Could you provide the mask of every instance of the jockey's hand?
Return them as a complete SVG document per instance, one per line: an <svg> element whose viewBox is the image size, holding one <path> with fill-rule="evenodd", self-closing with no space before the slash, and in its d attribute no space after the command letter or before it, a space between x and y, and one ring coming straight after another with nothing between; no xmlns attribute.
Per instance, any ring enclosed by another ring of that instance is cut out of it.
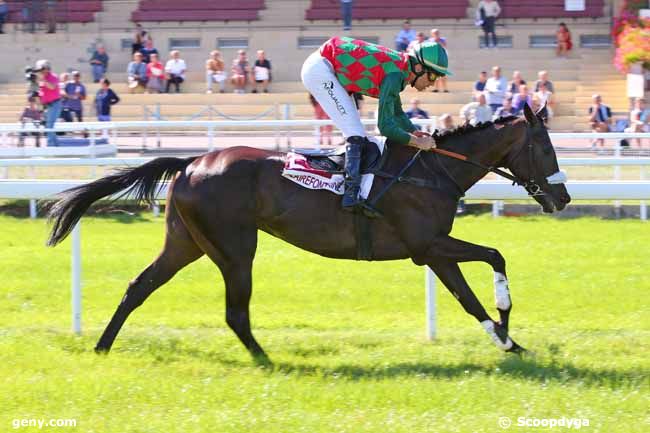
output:
<svg viewBox="0 0 650 433"><path fill-rule="evenodd" d="M415 147L421 150L427 151L432 148L436 147L434 139L431 136L427 135L415 136L417 135L413 134L409 142L409 146Z"/></svg>
<svg viewBox="0 0 650 433"><path fill-rule="evenodd" d="M424 131L418 130L416 130L411 133L417 137L429 136L432 135Z"/></svg>

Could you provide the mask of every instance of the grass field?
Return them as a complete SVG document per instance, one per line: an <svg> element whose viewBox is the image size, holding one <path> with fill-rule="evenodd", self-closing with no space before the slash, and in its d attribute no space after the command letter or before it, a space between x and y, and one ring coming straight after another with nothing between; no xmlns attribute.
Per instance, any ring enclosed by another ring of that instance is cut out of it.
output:
<svg viewBox="0 0 650 433"><path fill-rule="evenodd" d="M498 352L480 327L445 289L439 288L439 337L434 343L424 339L423 270L410 262L362 263L328 260L302 251L263 234L254 267L253 324L257 338L275 363L273 368L256 367L224 321L224 287L217 269L205 258L183 270L130 317L108 356L96 356L91 350L130 281L152 260L162 243L163 221L146 216L83 219L83 337L70 333L69 241L53 250L43 247L47 231L45 221L0 217L0 300L0 432L13 431L13 419L76 419L77 427L45 428L40 431L131 432L499 432L499 417L510 417L513 425L508 431L564 431L568 428L518 428L517 417L589 419L582 432L650 432L650 298L650 226L635 220L613 221L582 219L464 217L456 221L454 236L498 248L507 259L514 306L511 329L514 339L537 354L523 359ZM491 269L484 264L465 264L464 274L488 310L494 312Z"/></svg>

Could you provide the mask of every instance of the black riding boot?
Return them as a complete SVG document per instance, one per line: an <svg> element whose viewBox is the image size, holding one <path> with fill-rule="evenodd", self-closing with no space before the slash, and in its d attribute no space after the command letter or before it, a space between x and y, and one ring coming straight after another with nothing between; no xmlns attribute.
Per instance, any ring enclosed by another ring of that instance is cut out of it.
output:
<svg viewBox="0 0 650 433"><path fill-rule="evenodd" d="M349 211L354 211L363 202L359 197L361 179L360 168L362 147L366 137L356 136L352 136L347 139L345 159L345 190L342 205L344 210Z"/></svg>

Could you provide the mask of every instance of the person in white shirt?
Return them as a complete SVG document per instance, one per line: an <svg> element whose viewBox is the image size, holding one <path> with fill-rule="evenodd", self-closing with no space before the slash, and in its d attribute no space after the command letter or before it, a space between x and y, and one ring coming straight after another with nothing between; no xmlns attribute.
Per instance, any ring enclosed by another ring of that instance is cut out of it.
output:
<svg viewBox="0 0 650 433"><path fill-rule="evenodd" d="M170 91L171 84L174 84L176 88L176 93L180 93L180 84L183 83L185 78L186 64L184 60L180 59L180 52L177 50L172 50L170 54L171 59L166 62L165 71L167 75L166 93L169 93Z"/></svg>
<svg viewBox="0 0 650 433"><path fill-rule="evenodd" d="M502 102L507 93L507 81L501 74L501 70L499 66L494 66L492 69L492 76L486 81L485 90L487 93L487 103L492 108L493 114L500 107L502 106Z"/></svg>
<svg viewBox="0 0 650 433"><path fill-rule="evenodd" d="M465 119L465 121L473 125L484 122L492 121L493 115L492 109L486 104L486 97L484 93L480 93L478 96L478 102L471 102L462 107L460 111L460 116Z"/></svg>
<svg viewBox="0 0 650 433"><path fill-rule="evenodd" d="M496 0L482 0L478 3L476 16L477 22L480 23L485 35L485 47L488 48L492 47L497 48L497 38L495 32L495 22L501 11L501 8ZM490 33L492 36L492 46L490 45L489 38Z"/></svg>
<svg viewBox="0 0 650 433"><path fill-rule="evenodd" d="M554 113L555 105L555 100L552 92L548 90L545 83L541 82L538 87L539 90L535 92L533 96L533 100L534 106L540 108L546 105L547 116L547 120L552 118Z"/></svg>

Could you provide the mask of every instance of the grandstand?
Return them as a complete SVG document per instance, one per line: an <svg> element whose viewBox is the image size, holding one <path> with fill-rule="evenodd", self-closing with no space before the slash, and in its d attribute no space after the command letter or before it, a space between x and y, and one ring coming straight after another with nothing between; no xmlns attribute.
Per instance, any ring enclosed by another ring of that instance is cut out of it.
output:
<svg viewBox="0 0 650 433"><path fill-rule="evenodd" d="M311 118L312 110L298 77L303 59L330 36L344 34L373 40L391 47L403 18L411 18L413 28L427 32L436 26L447 39L454 76L449 81L450 94L406 91L403 95L404 103L417 94L424 109L435 115L448 112L457 117L459 108L470 100L472 85L480 71L499 63L508 80L514 69L520 70L527 81L534 82L539 70L546 69L555 85L558 108L551 126L555 131L583 131L589 129L585 112L593 93L600 92L605 102L618 112L628 110L624 77L612 67L613 50L609 43L610 24L615 0L587 0L587 9L582 13L564 12L562 0L501 0L504 17L497 28L501 47L496 50L479 50L481 31L474 26L474 12L477 1L442 0L434 6L408 0L400 2L356 0L353 16L353 31L342 32L338 3L321 0L186 0L182 2L167 0L127 0L97 1L65 0L60 7L87 16L83 20L72 14L56 34L27 33L15 12L0 38L4 60L0 66L0 122L15 122L26 91L21 68L43 57L51 59L55 72L79 68L88 84L90 73L87 61L94 45L100 41L106 46L110 57L109 76L122 100L113 110L114 120L143 120L146 107L153 112L158 105L164 119L187 119L209 105L230 116L250 118L284 104L290 104L292 118ZM189 67L188 79L180 95L129 95L124 83L134 19L139 20L152 35L164 59L169 49L179 48ZM256 49L264 49L272 62L274 81L271 94L205 94L203 65L209 51L216 48L221 50L228 66L239 48L246 48L252 58ZM555 30L559 20L566 21L572 33L574 50L569 59L556 59L552 44ZM375 102L367 99L365 113L374 113ZM87 117L91 112L90 97L86 105ZM93 94L97 86L89 84L89 94ZM21 1L11 1L13 12Z"/></svg>

